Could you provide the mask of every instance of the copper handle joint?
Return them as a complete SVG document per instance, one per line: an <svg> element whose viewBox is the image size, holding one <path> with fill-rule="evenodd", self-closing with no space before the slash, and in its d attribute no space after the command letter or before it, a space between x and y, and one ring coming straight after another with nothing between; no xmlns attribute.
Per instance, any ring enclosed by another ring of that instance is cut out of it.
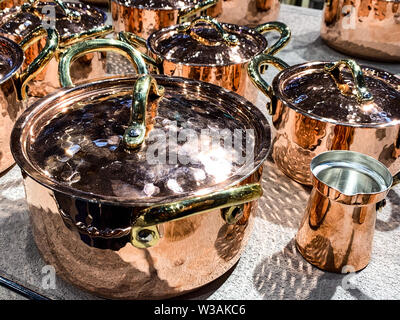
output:
<svg viewBox="0 0 400 320"><path fill-rule="evenodd" d="M361 68L354 60L349 59L345 59L337 62L333 62L325 64L324 70L330 74L333 78L339 89L343 94L348 94L350 90L348 85L343 82L340 66L345 65L350 69L354 81L355 89L355 94L359 102L366 102L374 100L372 94L368 91L365 80L364 75Z"/></svg>

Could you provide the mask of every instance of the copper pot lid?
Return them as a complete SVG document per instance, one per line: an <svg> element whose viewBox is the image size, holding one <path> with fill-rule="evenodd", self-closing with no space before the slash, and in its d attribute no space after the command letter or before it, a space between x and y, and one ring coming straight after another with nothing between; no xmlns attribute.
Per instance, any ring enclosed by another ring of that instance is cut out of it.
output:
<svg viewBox="0 0 400 320"><path fill-rule="evenodd" d="M32 30L41 25L44 20L49 26L52 22L52 18L49 18L49 15L42 19L43 12L46 13L45 6L53 6L55 9L55 26L62 40L65 41L77 34L89 31L104 26L107 19L106 14L101 10L86 4L69 2L64 2L65 7L71 11L80 15L80 19L73 19L67 16L60 6L53 2L39 2L35 4L35 8L31 8L24 10L19 6L11 8L7 8L0 12L0 32L4 35L8 34L14 36L26 37Z"/></svg>
<svg viewBox="0 0 400 320"><path fill-rule="evenodd" d="M177 0L179 1L173 0L113 0L122 4L127 7L132 7L140 9L157 10L177 10L191 8L199 4L202 0Z"/></svg>
<svg viewBox="0 0 400 320"><path fill-rule="evenodd" d="M261 53L267 48L268 44L266 38L260 33L248 27L223 23L219 23L214 19L207 17L201 17L190 22L170 27L157 31L150 35L147 41L148 46L152 52L163 59L179 64L198 66L224 66L245 63L251 60L255 56Z"/></svg>
<svg viewBox="0 0 400 320"><path fill-rule="evenodd" d="M148 133L139 149L127 150L122 141L128 126L132 101L132 89L137 78L117 78L84 84L74 88L63 89L35 103L19 118L12 135L12 152L19 166L36 181L52 189L81 198L115 203L138 204L148 205L190 196L202 195L238 184L260 167L268 154L270 146L270 129L266 117L248 101L236 94L214 85L189 79L161 76L154 76L158 84L164 87L165 92L162 97L153 96L148 100L146 125ZM219 139L213 148L199 146L191 136L204 143L213 132L220 132L227 129L235 137L242 137L232 150L223 148L224 142ZM241 143L243 147L248 146L248 155L252 162L240 160L235 147ZM159 154L159 158L153 160L152 156Z"/></svg>
<svg viewBox="0 0 400 320"><path fill-rule="evenodd" d="M343 60L336 63L328 62L315 62L296 65L281 71L273 81L273 88L276 96L298 112L315 119L349 126L362 127L373 127L400 124L400 78L385 71L366 66L359 66L352 60Z"/></svg>
<svg viewBox="0 0 400 320"><path fill-rule="evenodd" d="M0 36L0 84L6 81L14 75L18 71L22 64L24 60L24 55L22 50L18 44L6 38Z"/></svg>

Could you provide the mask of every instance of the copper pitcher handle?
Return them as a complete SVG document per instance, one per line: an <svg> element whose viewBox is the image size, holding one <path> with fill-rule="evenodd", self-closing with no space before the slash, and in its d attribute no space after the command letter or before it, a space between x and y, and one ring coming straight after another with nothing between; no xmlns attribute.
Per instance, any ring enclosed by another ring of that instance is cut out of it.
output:
<svg viewBox="0 0 400 320"><path fill-rule="evenodd" d="M248 73L254 85L260 90L268 97L269 97L271 101L268 107L269 114L272 115L275 113L276 102L276 98L272 88L261 75L260 68L266 65L272 65L280 71L290 67L289 65L282 60L276 57L269 55L265 54L261 54L252 59L252 60L249 64L248 69Z"/></svg>
<svg viewBox="0 0 400 320"><path fill-rule="evenodd" d="M21 101L27 99L26 87L29 81L33 79L36 75L42 71L48 63L55 55L58 48L59 41L59 37L57 31L53 29L45 29L40 26L38 26L27 35L19 44L24 52L31 46L38 41L46 37L46 43L44 48L39 54L26 69L18 77L18 96Z"/></svg>
<svg viewBox="0 0 400 320"><path fill-rule="evenodd" d="M203 0L198 3L198 4L191 8L180 11L178 17L178 24L184 23L189 21L191 17L202 11L203 11L213 6L218 3L219 0Z"/></svg>
<svg viewBox="0 0 400 320"><path fill-rule="evenodd" d="M76 11L71 10L65 5L63 1L59 0L51 0L53 1L59 6L65 15L68 19L78 21L80 21L81 17L80 13ZM29 0L21 6L22 10L26 11L32 9L36 9L36 5L41 1L39 0Z"/></svg>
<svg viewBox="0 0 400 320"><path fill-rule="evenodd" d="M280 34L280 39L275 43L271 46L268 46L266 50L265 49L263 53L273 55L275 54L285 47L288 43L291 38L291 32L288 26L283 23L276 21L272 21L274 22L268 22L260 25L253 29L259 33L264 34L270 31L278 31Z"/></svg>
<svg viewBox="0 0 400 320"><path fill-rule="evenodd" d="M234 46L239 44L239 40L235 34L232 34L226 31L220 23L215 19L211 17L206 16L202 16L195 19L190 23L183 24L179 29L179 32L185 32L189 31L190 36L197 41L204 45L211 46L215 46L220 45L220 42L209 41L209 40L202 37L197 34L195 30L196 25L200 23L204 23L216 30L220 35L226 44L231 45L229 46Z"/></svg>
<svg viewBox="0 0 400 320"><path fill-rule="evenodd" d="M92 226L88 226L81 222L74 222L70 215L65 212L58 206L59 211L64 221L69 225L77 228L80 233L96 238L104 238L106 239L123 237L131 234L131 244L138 248L146 248L155 246L160 238L157 226L162 223L171 222L219 209L222 209L222 217L227 224L235 224L242 219L244 212L244 204L257 200L262 196L263 191L260 183L254 183L219 191L206 195L160 205L152 206L142 210L138 213L138 217L132 226L124 228L118 228L110 230L101 230Z"/></svg>
<svg viewBox="0 0 400 320"><path fill-rule="evenodd" d="M351 93L348 85L344 83L341 72L340 66L344 65L350 69L353 79L356 91L356 97L359 102L367 102L373 100L373 96L368 90L365 80L364 75L361 68L354 60L350 59L344 59L336 62L332 62L328 63L324 66L324 70L330 74L334 80L342 94L347 94Z"/></svg>
<svg viewBox="0 0 400 320"><path fill-rule="evenodd" d="M133 33L125 31L122 31L118 33L118 38L119 40L127 43L133 47L137 49L143 48L147 50L147 44L145 39ZM142 52L140 52L142 57L145 61L146 63L150 65L155 69L157 74L163 73L162 72L162 61L157 61L146 54Z"/></svg>

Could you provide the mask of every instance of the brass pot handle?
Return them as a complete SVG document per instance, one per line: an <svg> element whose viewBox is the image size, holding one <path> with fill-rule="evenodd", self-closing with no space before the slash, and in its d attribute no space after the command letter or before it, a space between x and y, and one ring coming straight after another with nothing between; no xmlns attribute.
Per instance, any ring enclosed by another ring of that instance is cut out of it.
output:
<svg viewBox="0 0 400 320"><path fill-rule="evenodd" d="M70 67L73 61L74 61L80 57L89 53L101 51L110 51L119 53L129 59L134 65L138 74L148 74L148 71L139 51L126 43L118 40L110 39L92 39L84 42L76 43L63 52L60 58L59 65L59 80L62 87L74 86L73 85L70 74Z"/></svg>
<svg viewBox="0 0 400 320"><path fill-rule="evenodd" d="M191 8L180 11L178 17L178 24L185 23L183 22L188 22L193 15L195 15L200 12L209 8L218 3L219 0L203 0L198 3L198 4Z"/></svg>
<svg viewBox="0 0 400 320"><path fill-rule="evenodd" d="M272 21L274 22L268 22L260 25L253 29L259 33L264 34L270 31L278 31L280 34L280 38L274 45L270 46L266 47L268 48L262 53L273 55L275 54L285 47L288 43L291 38L291 32L287 25L283 23L276 21Z"/></svg>
<svg viewBox="0 0 400 320"><path fill-rule="evenodd" d="M131 227L102 230L92 226L88 226L81 222L74 222L70 215L66 213L58 206L59 211L63 219L68 225L76 227L80 233L96 238L119 238L131 234L131 242L135 247L142 248L147 248L156 245L160 237L158 230L157 225L178 220L219 209L222 209L222 218L229 224L236 224L243 216L243 208L244 204L256 200L262 196L262 186L258 183L254 183L215 192L207 195L201 196L166 204L149 207L139 212L138 217L135 222Z"/></svg>
<svg viewBox="0 0 400 320"><path fill-rule="evenodd" d="M344 59L336 62L332 62L328 63L324 66L324 70L330 74L334 80L342 94L349 95L347 94L352 94L351 90L348 85L344 83L341 72L340 68L341 64L346 66L350 69L354 81L355 89L355 93L356 97L359 102L367 102L373 100L373 95L369 92L367 87L365 81L364 75L361 68L354 60L348 59Z"/></svg>
<svg viewBox="0 0 400 320"><path fill-rule="evenodd" d="M80 21L81 17L80 13L76 11L71 10L60 0L53 0L61 9L65 15L68 19L78 21ZM32 9L36 9L37 4L41 1L39 0L29 0L21 6L22 10L27 11Z"/></svg>
<svg viewBox="0 0 400 320"><path fill-rule="evenodd" d="M263 78L260 72L260 68L266 65L271 65L281 71L289 67L289 65L282 60L276 57L269 55L265 54L261 54L252 59L253 60L249 63L248 72L250 78L255 86L260 90L268 97L269 97L271 101L268 108L269 113L272 115L275 113L276 102L276 98L272 88Z"/></svg>
<svg viewBox="0 0 400 320"><path fill-rule="evenodd" d="M35 77L39 73L43 70L50 60L54 57L56 52L58 48L59 41L59 37L57 31L53 29L45 29L39 26L33 30L20 42L20 46L24 52L32 45L43 38L47 36L45 47L26 69L19 75L17 79L18 83L18 96L20 100L25 100L27 97L26 87L29 81Z"/></svg>
<svg viewBox="0 0 400 320"><path fill-rule="evenodd" d="M145 39L133 33L125 31L121 31L118 35L119 40L127 43L133 47L137 49L143 48L147 50L147 44ZM146 54L142 52L140 52L142 57L145 61L148 64L154 68L157 74L163 73L162 72L162 63L157 61Z"/></svg>
<svg viewBox="0 0 400 320"><path fill-rule="evenodd" d="M209 40L202 37L197 34L195 30L196 25L200 23L204 23L216 30L220 35L226 44L233 46L239 44L239 40L237 36L226 31L220 23L216 19L206 16L202 16L195 19L190 23L183 24L179 31L180 32L185 32L190 31L190 36L194 39L203 44L209 46L215 46L220 45L220 42L209 41Z"/></svg>

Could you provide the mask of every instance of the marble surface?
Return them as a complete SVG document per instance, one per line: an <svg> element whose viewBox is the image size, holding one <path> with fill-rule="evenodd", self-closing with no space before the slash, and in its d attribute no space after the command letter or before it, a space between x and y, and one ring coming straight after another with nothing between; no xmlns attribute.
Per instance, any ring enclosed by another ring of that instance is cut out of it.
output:
<svg viewBox="0 0 400 320"><path fill-rule="evenodd" d="M366 268L357 274L341 275L326 273L313 267L305 261L295 249L294 239L310 190L295 183L278 171L274 164L268 161L265 165L263 180L264 189L268 191L259 203L254 231L245 252L236 266L221 278L195 292L182 296L187 299L385 299L400 299L400 197L399 188L389 192L387 205L379 215L376 226L371 263ZM54 284L49 286L49 272L34 243L19 169L15 167L0 177L0 254L0 276L6 276L52 299L98 299L93 296L80 290L56 277ZM345 57L325 46L319 37L319 31L321 11L282 5L279 20L285 23L291 28L293 36L291 43L277 55L291 65L312 60L335 60ZM381 64L365 61L360 63L374 65L396 74L400 74L400 64ZM0 286L0 299L22 299L22 297ZM270 80L273 76L274 72L269 70L267 76ZM260 94L260 102L266 99Z"/></svg>

